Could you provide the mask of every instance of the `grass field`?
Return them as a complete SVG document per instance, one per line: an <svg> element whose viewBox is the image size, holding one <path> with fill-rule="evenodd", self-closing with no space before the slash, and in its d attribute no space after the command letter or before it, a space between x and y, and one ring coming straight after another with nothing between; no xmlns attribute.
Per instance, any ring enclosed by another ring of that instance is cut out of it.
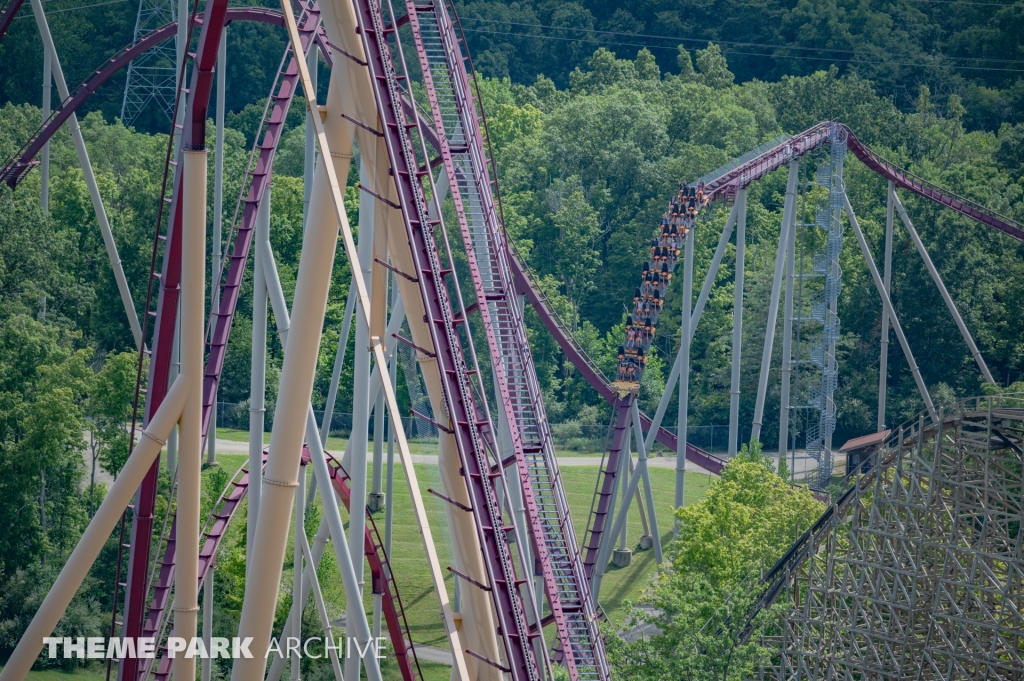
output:
<svg viewBox="0 0 1024 681"><path fill-rule="evenodd" d="M416 643L445 648L448 644L438 616L437 601L424 558L422 541L414 519L404 470L397 464L395 471L394 515L391 562L413 639ZM610 568L604 579L600 601L612 624L619 627L628 601L638 600L655 572L654 551L636 551L641 531L641 522L634 503L628 524L628 546L634 549L633 563L627 568ZM598 469L590 466L565 466L561 472L577 537L583 541ZM415 468L420 490L424 498L442 569L452 564L447 524L444 520L444 502L427 492L428 487L439 488L437 466L418 463ZM674 488L674 470L653 467L650 471L657 507L657 520L664 547L671 541L673 519L670 506ZM327 550L317 571L331 619L345 612L344 593L333 552ZM105 676L105 669L98 666L93 669L67 673L52 671L34 673L28 677L34 681L77 679L89 681ZM703 498L710 481L709 476L690 473L687 477L686 504L692 504ZM244 536L245 504L244 500L221 548L222 555ZM286 564L283 571L279 599L285 600L291 589L292 569L290 562L292 540L289 536ZM222 453L218 457L221 467L230 474L246 463L247 455ZM420 663L427 681L448 679L450 669L443 665ZM222 438L247 440L247 432L220 430L217 435ZM383 509L373 517L383 536L385 515ZM345 442L332 439L328 442L330 451L341 451ZM368 587L364 605L368 615L373 611L372 596ZM453 575L445 570L449 595L454 594ZM307 526L307 533L312 537L317 528ZM389 665L395 676L399 678L395 665ZM435 447L418 453L436 453ZM206 469L203 476L210 476L212 469ZM347 529L348 516L342 510Z"/></svg>
<svg viewBox="0 0 1024 681"><path fill-rule="evenodd" d="M217 427L217 439L239 442L248 442L249 432L245 430ZM599 445L590 450L563 449L556 445L556 453L559 457L594 456L602 456L602 451ZM426 443L410 440L410 449L413 454L436 454L436 443ZM331 451L344 451L348 439L331 436L328 440L326 447ZM264 443L269 444L270 433L264 433Z"/></svg>
<svg viewBox="0 0 1024 681"><path fill-rule="evenodd" d="M395 469L396 490L391 560L414 639L418 642L439 646L447 644L438 620L436 602L428 572L425 568L422 543L414 520L404 472L399 464ZM655 568L654 551L636 551L641 531L641 522L635 504L628 523L628 546L634 549L633 562L628 568L610 568L604 579L600 601L611 621L617 626L620 622L627 601L637 599L648 584ZM582 543L598 470L595 466L566 466L561 471L577 538ZM674 470L651 467L650 472L656 501L658 524L664 547L671 541L672 527L671 501L674 495ZM443 502L427 492L428 487L439 487L436 467L418 463L415 467L421 492L424 496L431 525L437 543L447 542L448 533L443 518ZM326 599L340 608L344 605L344 596L332 555L327 553L319 571ZM711 477L690 472L688 476L685 503L692 504L703 498ZM245 456L224 454L219 457L226 469L233 470L245 463ZM439 552L443 567L451 564L448 552L441 546ZM379 529L383 534L384 514L383 510L374 516ZM452 592L453 574L447 572L446 580ZM290 569L283 580L290 584ZM316 528L310 527L307 532L312 535ZM373 603L367 598L368 612Z"/></svg>

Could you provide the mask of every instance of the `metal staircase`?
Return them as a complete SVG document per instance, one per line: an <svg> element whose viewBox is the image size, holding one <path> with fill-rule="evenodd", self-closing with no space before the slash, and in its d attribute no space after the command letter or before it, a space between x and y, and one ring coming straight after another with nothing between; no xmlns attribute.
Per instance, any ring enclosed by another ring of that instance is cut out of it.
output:
<svg viewBox="0 0 1024 681"><path fill-rule="evenodd" d="M463 64L465 55L447 7L440 1L425 3L407 0L406 7L436 133L476 295L476 305L488 343L502 408L509 426L522 489L527 518L564 659L572 679L606 679L608 672L595 611L584 572L554 454L553 445L526 336L522 313L517 304L504 234L490 186L492 179L468 74Z"/></svg>
<svg viewBox="0 0 1024 681"><path fill-rule="evenodd" d="M486 403L479 388L480 375L471 344L464 348L459 326L467 323L449 250L447 263L443 262L439 244L447 243L439 213L433 218L428 205L437 196L431 174L431 162L425 144L425 127L413 111L409 116L405 102L410 83L401 44L396 35L398 23L388 3L388 22L383 7L374 0L355 0L358 25L395 183L415 271L407 274L419 286L443 389L447 414L434 414L456 442L470 502L467 512L472 513L482 552L486 583L466 582L489 593L493 604L498 634L505 651L505 664L470 649L466 653L503 671L514 679L532 681L539 679L539 667L531 641L543 633L530 630L526 618L523 589L528 577L516 575L508 534L514 530L514 518L507 519L512 525L507 527L493 481L502 475L502 462L492 462L488 445L493 435ZM442 148L442 157L451 150Z"/></svg>

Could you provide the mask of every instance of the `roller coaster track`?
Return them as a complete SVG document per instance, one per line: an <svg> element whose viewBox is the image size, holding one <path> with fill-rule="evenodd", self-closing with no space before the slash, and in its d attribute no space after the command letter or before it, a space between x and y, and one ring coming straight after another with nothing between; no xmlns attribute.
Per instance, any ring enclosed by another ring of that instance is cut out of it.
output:
<svg viewBox="0 0 1024 681"><path fill-rule="evenodd" d="M930 412L924 411L892 430L875 452L845 478L846 489L796 541L762 578L760 594L747 613L741 636L743 640L749 638L757 615L774 604L787 587L792 585L801 568L829 538L837 519L842 519L853 506L874 489L878 476L883 475L900 461L901 452L918 451L929 436L933 441L938 434L956 432L955 423L960 420L1003 418L1019 420L1021 399L1009 399L1010 408L1003 408L1003 396L971 398L961 401L959 409L942 414L937 418ZM1019 445L1000 432L993 430L1001 445L1020 451Z"/></svg>
<svg viewBox="0 0 1024 681"><path fill-rule="evenodd" d="M5 0L0 8L0 40L5 35L15 16L21 7L24 0Z"/></svg>
<svg viewBox="0 0 1024 681"><path fill-rule="evenodd" d="M394 655L404 681L415 681L423 678L416 655L397 584L381 537L371 513L366 510L367 524L364 536L364 553L370 569L373 592L383 594L383 615L391 638ZM217 502L202 533L205 539L200 551L199 584L203 583L208 570L215 564L217 554L228 528L248 490L249 478L248 470L244 466L238 470ZM172 528L167 539L157 578L151 587L152 593L142 637L163 640L167 624L165 615L173 584L175 567L174 524L177 520L172 520ZM334 489L345 506L350 512L349 476L338 460L328 453L327 459ZM155 679L162 681L170 677L171 661L166 654L166 647L161 644L160 655L152 674ZM144 669L140 672L143 679L151 670ZM304 450L304 461L308 461L308 450Z"/></svg>
<svg viewBox="0 0 1024 681"><path fill-rule="evenodd" d="M407 0L406 7L440 150L459 227L462 234L482 326L487 339L505 420L510 430L528 524L565 663L573 679L603 679L609 676L596 616L569 515L568 505L556 462L553 442L542 402L542 395L526 336L522 313L516 301L505 236L491 188L494 178L473 99L472 84L462 62L468 55L452 20L454 14L443 2L421 3Z"/></svg>
<svg viewBox="0 0 1024 681"><path fill-rule="evenodd" d="M411 275L418 284L444 393L451 433L455 439L470 502L468 513L472 513L482 553L486 582L479 587L489 592L506 658L506 666L475 651L466 651L509 674L514 680L539 680L539 667L531 641L541 633L529 631L522 587L529 579L517 576L502 514L494 483L506 464L499 458L496 472L492 466L487 445L493 435L483 396L474 393L471 372L481 378L474 358L470 370L465 354L472 356L472 345L465 351L456 326L467 323L452 265L444 267L438 240L445 239L441 218L431 217L424 182L433 190L433 180L420 118L406 115L400 82L410 83L400 40L389 45L389 36L398 30L393 10L387 22L382 7L371 0L355 0L356 15L380 119L415 270ZM409 6L409 20L419 52L423 44L414 23L420 13L434 13L434 5ZM445 156L444 132L437 130Z"/></svg>
<svg viewBox="0 0 1024 681"><path fill-rule="evenodd" d="M505 412L514 438L515 460L529 508L529 520L563 649L573 679L607 677L586 580L594 564L588 557L601 532L592 533L583 562L573 538L534 371L514 293L525 294L569 360L604 398L625 414L630 397L622 397L574 341L506 241L491 193L495 173L480 133L483 112L478 115L465 63L468 59L450 9L440 2L406 2L407 15L386 24L383 7L372 0L356 0L355 7L407 229L451 416L488 572L488 582L513 679L534 679L538 669L529 640L539 634L527 627L522 595L491 480L495 474L487 453L493 439L485 404L476 400L456 326L467 323L463 312L456 314L445 278L453 274L442 266L434 229L440 222L429 217L423 184L431 166L424 141L440 152L469 258L478 311L484 324ZM210 359L204 379L204 432L220 374L257 206L264 191L297 75L291 63L279 76L279 86L251 182L222 287L221 308L211 316ZM181 265L179 171L175 163L168 232L156 237L164 245L163 270L152 277L159 289L155 326L146 414L154 412L167 389ZM228 9L225 0L212 0L206 5L189 93L184 134L186 146L202 146L217 44L227 21L250 20L281 24L280 13L256 8ZM175 24L156 30L112 57L76 90L0 172L0 177L13 188L23 179L37 153L65 120L104 82L137 55L176 32ZM863 146L851 133L850 150L872 170L906 189L1024 241L1024 228L1019 223L913 176ZM136 509L123 636L137 636L142 630L156 482L155 465L143 486ZM726 199L745 186L820 145L833 122L820 124L707 182L706 194L713 199ZM387 37L408 21L426 82L433 129L407 97L408 76L399 42L389 46ZM328 54L329 47L317 31L315 9L300 20L304 50L316 38ZM716 473L725 462L688 444L686 458ZM7 0L0 18L8 25L21 0ZM655 439L674 451L677 438L661 427ZM617 427L612 440L615 451L623 449L626 427ZM409 131L416 129L421 144L418 149Z"/></svg>

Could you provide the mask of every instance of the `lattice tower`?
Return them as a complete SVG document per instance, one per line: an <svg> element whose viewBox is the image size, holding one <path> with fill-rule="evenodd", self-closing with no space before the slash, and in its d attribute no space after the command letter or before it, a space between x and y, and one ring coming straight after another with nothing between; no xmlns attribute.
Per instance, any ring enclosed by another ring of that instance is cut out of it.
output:
<svg viewBox="0 0 1024 681"><path fill-rule="evenodd" d="M1021 527L1024 485L1024 400L1018 395L969 399L933 420L925 414L895 430L858 480L813 538L811 557L786 575L787 585L777 600L789 606L773 636L764 641L776 651L771 666L763 670L760 678L783 680L814 679L1024 679L1024 564Z"/></svg>
<svg viewBox="0 0 1024 681"><path fill-rule="evenodd" d="M173 114L174 102L176 94L176 70L177 56L175 43L170 40L151 48L130 62L128 70L120 117L125 126L130 126L148 106L156 106L170 119ZM176 20L175 0L140 0L134 36L136 42L158 28Z"/></svg>
<svg viewBox="0 0 1024 681"><path fill-rule="evenodd" d="M796 341L794 353L796 409L803 411L806 453L818 463L810 481L813 487L824 488L831 482L832 468L831 436L835 429L836 413L834 398L838 375L838 365L834 355L840 327L836 306L841 286L841 271L839 260L843 245L841 211L843 199L842 166L847 149L846 130L834 125L828 141L814 157L815 166L813 178L802 186L802 205L797 226L801 235L800 262L796 269L799 286L796 310ZM804 265L809 256L809 266Z"/></svg>

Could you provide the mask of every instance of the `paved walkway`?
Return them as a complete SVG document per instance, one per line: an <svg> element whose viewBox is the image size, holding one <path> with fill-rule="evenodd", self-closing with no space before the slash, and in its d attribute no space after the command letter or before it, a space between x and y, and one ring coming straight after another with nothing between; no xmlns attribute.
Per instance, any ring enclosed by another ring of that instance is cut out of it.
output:
<svg viewBox="0 0 1024 681"><path fill-rule="evenodd" d="M796 477L800 479L818 466L816 461L801 451L796 454L795 463L792 458L787 462L792 470L795 466ZM571 456L563 455L558 458L559 465L564 467L575 466L598 467L603 459L599 456ZM248 454L248 443L229 440L217 439L217 448L219 452L238 454ZM653 457L649 458L649 466L653 468L674 469L676 456ZM437 455L412 454L413 462L421 464L437 464ZM687 461L686 470L705 474L709 472L693 462ZM766 452L765 456L770 457L777 466L778 456L773 452ZM834 465L837 470L841 467L845 468L845 458L841 462L838 458Z"/></svg>

